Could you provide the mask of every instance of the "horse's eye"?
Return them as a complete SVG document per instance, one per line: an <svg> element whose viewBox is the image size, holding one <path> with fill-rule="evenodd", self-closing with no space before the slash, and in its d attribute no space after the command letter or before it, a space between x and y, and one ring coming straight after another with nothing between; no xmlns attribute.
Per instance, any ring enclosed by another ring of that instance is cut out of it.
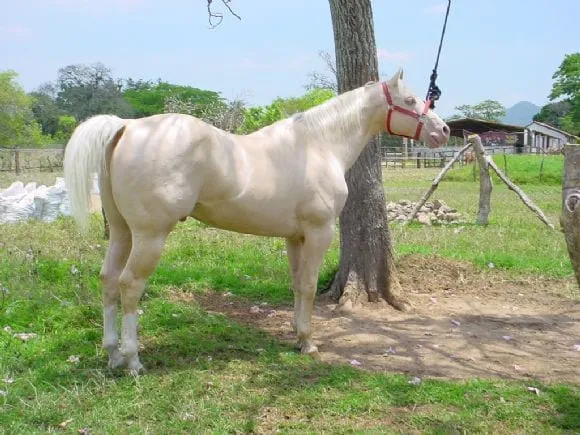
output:
<svg viewBox="0 0 580 435"><path fill-rule="evenodd" d="M404 101L406 105L413 106L415 105L416 101L415 97L411 96L410 97L406 97Z"/></svg>

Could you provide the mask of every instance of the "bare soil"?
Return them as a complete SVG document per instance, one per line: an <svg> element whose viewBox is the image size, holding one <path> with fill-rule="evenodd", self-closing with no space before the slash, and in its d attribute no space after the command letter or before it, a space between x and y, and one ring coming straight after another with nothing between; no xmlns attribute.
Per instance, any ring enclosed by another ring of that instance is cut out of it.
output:
<svg viewBox="0 0 580 435"><path fill-rule="evenodd" d="M313 322L315 340L319 346L321 361L352 364L365 370L406 374L410 376L455 379L472 377L487 378L535 379L546 382L580 382L580 303L576 283L571 280L559 280L542 277L510 278L506 273L495 270L480 271L470 264L442 258L412 255L400 258L398 266L401 283L414 307L412 312L402 313L386 305L365 306L348 313L336 311L336 303L324 295L317 297ZM295 342L291 325L293 307L274 307L253 303L234 296L209 292L196 300L209 311L222 313L238 322L260 328L284 341Z"/></svg>

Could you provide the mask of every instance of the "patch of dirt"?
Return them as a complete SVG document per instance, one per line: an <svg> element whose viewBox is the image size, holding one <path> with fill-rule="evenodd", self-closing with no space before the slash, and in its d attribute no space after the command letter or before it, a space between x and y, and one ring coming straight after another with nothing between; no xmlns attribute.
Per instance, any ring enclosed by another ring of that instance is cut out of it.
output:
<svg viewBox="0 0 580 435"><path fill-rule="evenodd" d="M365 306L345 315L335 311L336 304L324 295L317 297L313 319L314 338L319 346L321 360L328 362L354 363L362 369L403 373L411 377L460 378L476 377L489 378L537 379L546 382L580 382L580 303L575 281L538 277L526 279L513 279L503 272L493 270L481 272L469 264L442 258L411 255L399 259L398 266L401 283L415 309L411 313L403 313L386 306L380 308ZM233 296L210 292L195 299L207 310L222 313L241 323L261 328L284 341L295 342L295 337L291 326L293 307L272 307L252 303Z"/></svg>

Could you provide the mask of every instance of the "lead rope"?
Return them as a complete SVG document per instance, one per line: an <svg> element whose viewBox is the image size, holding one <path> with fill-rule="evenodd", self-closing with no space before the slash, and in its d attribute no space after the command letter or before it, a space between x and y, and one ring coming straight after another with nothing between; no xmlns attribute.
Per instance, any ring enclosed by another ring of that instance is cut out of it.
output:
<svg viewBox="0 0 580 435"><path fill-rule="evenodd" d="M439 99L441 95L441 90L436 84L437 74L437 70L444 37L450 8L451 0L448 0L448 2L445 19L440 41L439 47L435 64L434 68L430 77L430 82L427 94L426 100L430 100L430 107L431 109L435 108L435 101Z"/></svg>

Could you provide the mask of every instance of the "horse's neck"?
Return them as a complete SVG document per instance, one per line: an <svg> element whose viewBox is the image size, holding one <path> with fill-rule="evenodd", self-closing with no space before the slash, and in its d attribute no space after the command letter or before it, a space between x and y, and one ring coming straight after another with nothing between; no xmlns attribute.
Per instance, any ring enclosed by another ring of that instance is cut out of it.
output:
<svg viewBox="0 0 580 435"><path fill-rule="evenodd" d="M379 133L377 122L377 105L380 101L372 89L359 88L350 92L342 94L323 105L310 110L303 114L303 122L307 127L304 131L306 141L329 150L341 164L346 172L355 162L366 145L374 135Z"/></svg>

